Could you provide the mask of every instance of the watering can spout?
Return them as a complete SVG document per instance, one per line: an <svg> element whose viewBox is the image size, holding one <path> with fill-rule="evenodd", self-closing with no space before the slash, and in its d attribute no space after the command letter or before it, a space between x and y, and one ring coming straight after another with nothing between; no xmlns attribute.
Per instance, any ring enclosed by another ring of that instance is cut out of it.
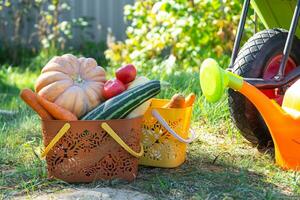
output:
<svg viewBox="0 0 300 200"><path fill-rule="evenodd" d="M216 102L221 98L226 88L231 88L242 94L251 101L261 114L269 129L275 146L275 155L277 164L285 168L300 170L300 154L296 153L300 151L300 117L296 119L286 112L275 102L271 100L255 87L243 80L243 78L219 67L218 63L212 59L208 59L203 62L200 71L200 81L202 92L209 102Z"/></svg>
<svg viewBox="0 0 300 200"><path fill-rule="evenodd" d="M219 100L224 93L226 88L230 88L241 93L249 99L263 115L269 115L269 112L281 113L282 109L279 105L275 104L259 90L245 81L243 78L231 72L222 69L214 59L209 58L204 61L201 66L200 71L200 83L202 91L207 100L211 102L215 102ZM268 113L263 112L267 106Z"/></svg>
<svg viewBox="0 0 300 200"><path fill-rule="evenodd" d="M222 69L214 59L209 58L204 61L201 67L200 72L200 82L202 91L207 100L211 102L216 102L221 98L224 93L226 88L230 88L241 93L252 102L259 111L267 124L272 124L276 123L278 124L282 123L282 117L284 117L285 113L281 107L276 103L271 100L255 87L246 82L243 78L231 72ZM268 128L271 129L271 127Z"/></svg>

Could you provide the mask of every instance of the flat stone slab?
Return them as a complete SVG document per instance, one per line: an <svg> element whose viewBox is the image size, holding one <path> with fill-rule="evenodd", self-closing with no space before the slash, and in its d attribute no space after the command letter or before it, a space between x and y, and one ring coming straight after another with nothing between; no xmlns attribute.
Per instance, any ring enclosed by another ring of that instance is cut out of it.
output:
<svg viewBox="0 0 300 200"><path fill-rule="evenodd" d="M54 193L46 194L42 194L29 196L19 197L15 199L24 199L24 200L29 198L35 200L150 200L155 199L149 195L134 191L122 189L103 188L99 188L91 189L85 188L83 189L68 189L64 191Z"/></svg>

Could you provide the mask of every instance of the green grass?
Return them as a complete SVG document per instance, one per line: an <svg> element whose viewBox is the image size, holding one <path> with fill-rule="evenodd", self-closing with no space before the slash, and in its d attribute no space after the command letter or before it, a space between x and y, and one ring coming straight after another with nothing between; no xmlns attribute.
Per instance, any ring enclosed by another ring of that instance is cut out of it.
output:
<svg viewBox="0 0 300 200"><path fill-rule="evenodd" d="M197 72L178 72L171 75L154 73L145 74L152 78L160 78L165 81L160 97L169 98L175 93L179 91L184 93L195 92L199 97L194 108L193 123L192 125L199 135L197 141L190 145L188 149L187 160L183 165L175 169L164 169L145 167L140 167L138 178L132 183L117 181L97 182L86 185L72 185L58 181L51 181L47 179L45 161L40 159L39 155L43 145L39 119L18 97L19 89L25 87L33 87L34 80L37 75L36 71L20 71L5 67L0 69L0 83L2 87L0 97L0 109L15 110L19 113L15 116L0 116L0 199L20 195L32 195L33 192L40 191L54 192L61 189L75 186L86 187L105 186L135 190L150 194L161 199L279 199L296 198L300 196L300 174L295 172L283 171L275 165L272 155L267 153L263 154L259 152L241 137L230 121L226 97L218 103L213 105L206 102L200 92Z"/></svg>

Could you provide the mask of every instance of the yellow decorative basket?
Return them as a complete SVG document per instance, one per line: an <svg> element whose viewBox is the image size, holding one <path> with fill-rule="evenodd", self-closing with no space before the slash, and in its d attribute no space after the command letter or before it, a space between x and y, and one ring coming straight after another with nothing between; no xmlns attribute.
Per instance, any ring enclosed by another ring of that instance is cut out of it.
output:
<svg viewBox="0 0 300 200"><path fill-rule="evenodd" d="M186 157L186 152L187 144L191 143L196 137L194 132L191 130L191 138L187 138L189 137L190 122L192 113L192 107L182 108L163 108L163 106L167 104L170 100L156 99L152 99L150 107L145 114L143 120L142 138L142 142L144 147L144 155L140 158L139 163L140 165L155 166L155 167L172 168L176 167L180 165L185 161Z"/></svg>

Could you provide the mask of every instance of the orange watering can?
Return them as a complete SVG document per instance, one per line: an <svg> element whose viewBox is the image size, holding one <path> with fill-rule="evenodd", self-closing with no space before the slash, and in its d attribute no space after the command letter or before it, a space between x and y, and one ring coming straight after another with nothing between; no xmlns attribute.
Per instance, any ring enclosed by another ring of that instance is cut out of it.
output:
<svg viewBox="0 0 300 200"><path fill-rule="evenodd" d="M285 95L282 107L278 105L275 101L271 100L260 91L260 90L248 83L241 77L228 71L226 71L219 67L218 63L212 59L206 59L202 65L200 71L200 82L203 93L209 102L215 102L219 100L227 87L231 88L241 93L252 102L261 114L268 127L275 145L275 158L278 165L285 169L290 169L300 171L300 80L294 83L287 91Z"/></svg>

